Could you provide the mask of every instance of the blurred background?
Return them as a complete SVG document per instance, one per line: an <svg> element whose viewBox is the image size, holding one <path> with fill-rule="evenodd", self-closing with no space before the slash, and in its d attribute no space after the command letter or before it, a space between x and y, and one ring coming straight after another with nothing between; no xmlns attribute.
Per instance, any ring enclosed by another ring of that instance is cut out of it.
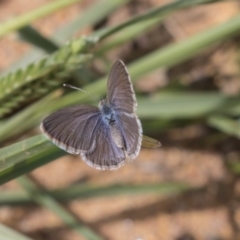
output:
<svg viewBox="0 0 240 240"><path fill-rule="evenodd" d="M184 0L179 1L163 0L74 0L65 1L35 0L0 0L0 7L0 184L0 239L73 240L77 239L136 240L221 240L240 239L240 124L239 120L240 112L240 1ZM105 95L106 76L115 59L122 59L128 67L138 99L138 114L142 122L144 134L160 141L163 147L157 149L143 148L136 160L115 171L98 171L88 166L78 157L66 155L42 137L39 127L41 120L50 113L61 107L86 102L97 105L96 101L80 92L62 88L62 84L67 82L101 96Z"/></svg>

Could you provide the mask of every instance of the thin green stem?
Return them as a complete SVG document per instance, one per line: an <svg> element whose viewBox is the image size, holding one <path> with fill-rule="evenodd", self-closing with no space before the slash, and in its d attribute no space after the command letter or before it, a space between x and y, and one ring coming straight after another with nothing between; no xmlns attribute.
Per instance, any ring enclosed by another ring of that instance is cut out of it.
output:
<svg viewBox="0 0 240 240"><path fill-rule="evenodd" d="M60 9L73 4L77 2L79 2L79 0L60 0L49 3L43 6L34 11L30 11L30 12L21 16L15 18L6 22L1 24L0 27L0 37L1 37L11 32L29 24L36 20L52 13L59 9Z"/></svg>
<svg viewBox="0 0 240 240"><path fill-rule="evenodd" d="M123 185L117 184L119 185L103 186L97 186L85 184L76 184L72 186L68 186L67 188L49 191L47 193L59 201L70 201L75 199L79 199L79 200L83 199L113 196L122 195L137 195L156 194L160 194L164 195L181 193L181 192L189 190L189 186L183 183L168 182L170 183L145 184L139 185ZM20 190L15 190L13 191L3 191L0 196L0 204L27 204L34 203L33 199L24 191Z"/></svg>
<svg viewBox="0 0 240 240"><path fill-rule="evenodd" d="M60 217L65 224L79 233L87 239L90 240L102 240L104 239L97 234L91 229L82 223L73 215L68 211L63 208L57 201L46 192L40 191L39 187L29 178L25 176L22 177L17 180L20 184L25 190L30 198L32 199L37 203L47 208L55 213L56 215Z"/></svg>

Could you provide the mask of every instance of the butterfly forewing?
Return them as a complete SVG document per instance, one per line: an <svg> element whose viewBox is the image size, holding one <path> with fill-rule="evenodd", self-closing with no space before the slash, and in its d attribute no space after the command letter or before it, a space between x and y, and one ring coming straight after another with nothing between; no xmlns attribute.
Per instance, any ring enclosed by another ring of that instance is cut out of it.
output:
<svg viewBox="0 0 240 240"><path fill-rule="evenodd" d="M107 100L116 111L123 111L128 113L132 113L135 112L137 104L136 101L135 95L130 78L129 74L124 64L121 60L117 60L114 64L111 69L108 80L107 87Z"/></svg>
<svg viewBox="0 0 240 240"><path fill-rule="evenodd" d="M68 107L57 111L45 118L42 123L41 128L45 135L55 144L66 151L73 154L79 154L82 152L91 152L95 148L96 132L98 128L98 123L101 118L101 113L97 107L84 105L80 105L78 106ZM91 131L88 130L91 129Z"/></svg>
<svg viewBox="0 0 240 240"><path fill-rule="evenodd" d="M124 139L126 151L131 158L135 158L139 153L142 139L142 129L141 124L135 112L137 104L135 95L127 68L121 60L117 60L114 64L110 72L107 85L108 90L107 99L110 105L115 111L118 125L121 129L122 134Z"/></svg>

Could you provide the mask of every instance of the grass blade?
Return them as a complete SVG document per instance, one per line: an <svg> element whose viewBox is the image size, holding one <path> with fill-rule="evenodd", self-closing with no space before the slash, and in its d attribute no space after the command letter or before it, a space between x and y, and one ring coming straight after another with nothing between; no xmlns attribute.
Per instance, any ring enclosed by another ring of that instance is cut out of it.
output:
<svg viewBox="0 0 240 240"><path fill-rule="evenodd" d="M71 37L72 37L75 32L80 30L87 26L94 24L102 19L115 10L130 0L118 0L114 1L110 0L106 0L97 2L84 11L79 17L66 27L64 27L60 30L59 30L54 34L52 39L47 38L37 31L37 30L30 26L25 26L17 30L21 39L35 46L40 48L48 53L52 53L57 50L58 50L60 42L63 43ZM54 41L55 38L56 44Z"/></svg>
<svg viewBox="0 0 240 240"><path fill-rule="evenodd" d="M36 168L41 166L62 156L67 153L56 147L42 135L39 135L28 139L14 144L8 147L0 149L0 184L2 184L31 171Z"/></svg>
<svg viewBox="0 0 240 240"><path fill-rule="evenodd" d="M6 141L5 140L22 133L23 132L24 132L30 128L36 126L31 123L34 123L39 122L39 112L40 110L45 108L50 101L54 99L59 99L63 92L64 91L58 90L54 92L49 94L40 100L35 103L32 104L27 108L16 114L12 117L6 120L4 120L0 121L0 133L1 131L0 142ZM15 128L16 124L18 123L21 122L21 128ZM1 148L1 143L0 146Z"/></svg>
<svg viewBox="0 0 240 240"><path fill-rule="evenodd" d="M80 221L68 211L63 208L59 203L46 192L39 192L39 189L35 183L25 176L18 179L18 181L22 187L26 190L30 198L31 198L37 203L47 208L53 212L58 216L59 216L64 223L69 227L73 229L79 233L87 239L92 240L103 240L103 238L101 237L88 227L79 222Z"/></svg>
<svg viewBox="0 0 240 240"><path fill-rule="evenodd" d="M21 39L43 50L48 53L52 53L57 50L58 50L59 47L58 44L46 37L41 34L37 30L30 26L26 26L24 27L19 29L18 32L19 35Z"/></svg>
<svg viewBox="0 0 240 240"><path fill-rule="evenodd" d="M67 188L50 191L47 191L48 194L59 201L68 201L76 199L84 199L100 197L108 197L120 195L134 195L157 194L165 195L170 194L177 194L190 189L188 185L181 183L170 182L168 183L149 184L135 185L123 185L99 186L93 186L86 184L76 184L72 186L68 186ZM3 191L0 196L0 205L8 204L27 204L34 203L33 199L24 191L20 190L19 191L13 190L15 191ZM41 195L41 189L39 193Z"/></svg>
<svg viewBox="0 0 240 240"><path fill-rule="evenodd" d="M31 23L35 20L36 20L52 13L59 9L60 9L73 4L79 2L79 0L58 0L45 5L46 6L41 7L34 11L30 11L30 12L21 16L15 18L6 22L1 24L0 27L0 37L1 37L11 32L30 24Z"/></svg>
<svg viewBox="0 0 240 240"><path fill-rule="evenodd" d="M97 37L101 40L102 40L115 33L127 27L136 24L134 23L144 22L147 20L160 19L173 12L174 11L193 6L210 3L222 1L224 0L178 0L173 2L162 7L155 8L143 14L141 14L130 19L116 26L111 27L97 31L93 36Z"/></svg>
<svg viewBox="0 0 240 240"><path fill-rule="evenodd" d="M18 232L13 230L8 227L7 227L2 224L0 224L0 240L33 240L23 235Z"/></svg>
<svg viewBox="0 0 240 240"><path fill-rule="evenodd" d="M66 152L57 147L51 142L43 135L37 135L26 140L16 143L4 148L0 148L0 184L2 184L13 179L31 171L36 168L56 159L57 158L67 154ZM155 147L159 146L158 141L148 137L147 147ZM142 145L144 145L144 137ZM149 138L151 143L149 145Z"/></svg>
<svg viewBox="0 0 240 240"><path fill-rule="evenodd" d="M118 9L125 4L131 0L114 0L116 1L108 0L102 0L95 3L83 12L77 19L67 26L58 31L54 34L53 39L55 39L63 43L71 37L72 37L75 32L78 31L82 30L84 27L93 25L100 21L114 11Z"/></svg>
<svg viewBox="0 0 240 240"><path fill-rule="evenodd" d="M195 118L205 116L213 113L222 110L224 105L233 99L217 92L195 92L193 93L185 91L181 92L163 92L152 97L147 99L139 98L138 103L138 115L143 119L151 118L170 119L181 119Z"/></svg>
<svg viewBox="0 0 240 240"><path fill-rule="evenodd" d="M208 126L209 125L229 135L236 136L234 137L240 138L240 121L238 120L231 119L230 117L219 115L215 115L210 117L207 119Z"/></svg>

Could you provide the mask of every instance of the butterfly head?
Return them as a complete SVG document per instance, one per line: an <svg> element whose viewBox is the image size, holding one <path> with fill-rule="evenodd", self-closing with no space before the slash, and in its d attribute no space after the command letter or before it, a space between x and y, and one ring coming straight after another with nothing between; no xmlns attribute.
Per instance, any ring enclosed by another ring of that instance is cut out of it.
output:
<svg viewBox="0 0 240 240"><path fill-rule="evenodd" d="M111 115L112 113L112 109L110 105L106 100L105 98L104 100L100 101L99 104L99 108L101 112L105 115Z"/></svg>

